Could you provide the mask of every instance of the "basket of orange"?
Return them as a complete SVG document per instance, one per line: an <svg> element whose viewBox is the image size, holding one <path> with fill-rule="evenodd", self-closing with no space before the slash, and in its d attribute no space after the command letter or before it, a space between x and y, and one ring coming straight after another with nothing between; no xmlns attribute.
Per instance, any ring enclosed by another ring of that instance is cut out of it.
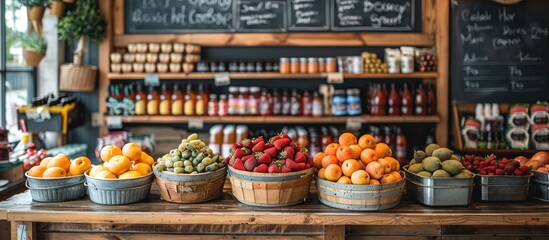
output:
<svg viewBox="0 0 549 240"><path fill-rule="evenodd" d="M91 161L86 157L79 157L73 160L64 154L60 154L53 157L49 157L42 160L39 166L35 166L25 173L26 178L26 185L30 190L31 196L34 201L43 202L57 202L68 201L83 198L86 192L85 186L83 185L85 181L84 172L89 170L91 166Z"/></svg>
<svg viewBox="0 0 549 240"><path fill-rule="evenodd" d="M362 135L358 140L353 133L344 133L339 136L338 143L332 143L327 146L324 151L316 154L313 159L317 174L316 185L320 202L331 207L348 210L365 211L374 211L392 208L398 205L405 188L404 174L400 170L400 164L395 158L391 157L392 151L385 143L376 143L374 137L368 134Z"/></svg>
<svg viewBox="0 0 549 240"><path fill-rule="evenodd" d="M132 203L140 201L148 197L154 176L152 173L152 167L154 160L151 156L146 153L135 143L129 143L124 145L122 149L113 145L109 145L102 148L100 154L101 158L105 163L95 166L85 173L86 181L85 185L88 187L88 192L90 199L95 203L107 205L119 205Z"/></svg>

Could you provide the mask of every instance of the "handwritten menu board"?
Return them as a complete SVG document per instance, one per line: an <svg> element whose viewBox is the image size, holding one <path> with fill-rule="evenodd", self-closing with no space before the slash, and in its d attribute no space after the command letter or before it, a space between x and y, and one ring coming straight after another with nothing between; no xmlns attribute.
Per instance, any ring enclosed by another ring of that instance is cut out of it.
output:
<svg viewBox="0 0 549 240"><path fill-rule="evenodd" d="M334 12L332 21L333 23L333 29L342 31L353 30L372 30L385 31L408 30L413 30L414 21L414 11L415 5L413 0L332 0Z"/></svg>
<svg viewBox="0 0 549 240"><path fill-rule="evenodd" d="M327 0L290 0L289 11L289 15L290 19L289 24L289 30L326 30L330 28L328 14L330 9Z"/></svg>
<svg viewBox="0 0 549 240"><path fill-rule="evenodd" d="M237 30L245 32L281 32L286 31L287 22L286 0L274 0L270 1L256 0L240 0L237 4Z"/></svg>
<svg viewBox="0 0 549 240"><path fill-rule="evenodd" d="M459 102L532 102L538 100L549 100L549 1L539 0L530 0L511 5L507 5L489 1L459 2L453 5L452 16L452 98Z"/></svg>

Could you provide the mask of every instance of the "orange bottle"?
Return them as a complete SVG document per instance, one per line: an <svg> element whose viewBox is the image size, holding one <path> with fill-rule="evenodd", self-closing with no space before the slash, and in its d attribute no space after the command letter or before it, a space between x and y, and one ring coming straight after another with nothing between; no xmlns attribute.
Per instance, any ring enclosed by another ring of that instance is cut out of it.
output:
<svg viewBox="0 0 549 240"><path fill-rule="evenodd" d="M150 85L147 97L147 114L150 115L158 115L159 113L159 102L160 98L158 93L154 87Z"/></svg>
<svg viewBox="0 0 549 240"><path fill-rule="evenodd" d="M173 88L173 93L171 96L171 111L172 115L178 116L183 115L183 103L184 99L183 98L183 94L178 84L175 84Z"/></svg>
<svg viewBox="0 0 549 240"><path fill-rule="evenodd" d="M168 90L167 87L168 86L164 83L161 87L160 103L160 107L159 111L160 115L171 115L171 95Z"/></svg>
<svg viewBox="0 0 549 240"><path fill-rule="evenodd" d="M138 115L146 115L147 113L147 94L143 91L142 90L142 86L141 84L137 84L137 92L135 98L135 114Z"/></svg>
<svg viewBox="0 0 549 240"><path fill-rule="evenodd" d="M184 97L184 114L187 116L193 116L195 115L195 111L196 95L192 88L192 84L189 83L186 88L186 91Z"/></svg>

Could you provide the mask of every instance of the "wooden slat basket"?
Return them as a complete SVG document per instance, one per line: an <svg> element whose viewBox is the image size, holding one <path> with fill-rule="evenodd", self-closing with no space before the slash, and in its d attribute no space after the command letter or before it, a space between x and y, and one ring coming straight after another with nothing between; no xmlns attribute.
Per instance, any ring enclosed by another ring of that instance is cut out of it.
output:
<svg viewBox="0 0 549 240"><path fill-rule="evenodd" d="M241 202L249 205L267 207L273 207L293 205L305 201L309 193L310 186L314 172L312 168L296 172L284 173L260 173L237 170L229 166L229 177L231 182L232 192L236 199Z"/></svg>
<svg viewBox="0 0 549 240"><path fill-rule="evenodd" d="M213 172L196 174L177 174L165 171L160 172L153 168L160 191L162 200L177 203L199 203L209 201L217 198L222 195L224 183L226 179L227 167L224 167Z"/></svg>
<svg viewBox="0 0 549 240"><path fill-rule="evenodd" d="M87 92L93 91L95 90L97 75L97 67L93 66L87 66L71 64L63 64L60 68L60 77L59 90L64 91Z"/></svg>

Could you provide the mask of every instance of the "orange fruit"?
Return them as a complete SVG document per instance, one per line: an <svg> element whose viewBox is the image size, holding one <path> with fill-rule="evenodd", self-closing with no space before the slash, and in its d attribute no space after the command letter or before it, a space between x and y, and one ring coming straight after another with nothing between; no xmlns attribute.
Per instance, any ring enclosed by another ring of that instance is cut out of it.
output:
<svg viewBox="0 0 549 240"><path fill-rule="evenodd" d="M331 164L335 164L338 165L339 163L339 161L336 156L332 155L326 155L322 160L322 167L325 168L329 165Z"/></svg>
<svg viewBox="0 0 549 240"><path fill-rule="evenodd" d="M390 174L385 174L381 177L380 182L381 183L389 183L396 182L397 180L394 175Z"/></svg>
<svg viewBox="0 0 549 240"><path fill-rule="evenodd" d="M125 179L141 177L142 175L139 171L133 170L129 170L131 171L124 172L124 173L120 175L118 179Z"/></svg>
<svg viewBox="0 0 549 240"><path fill-rule="evenodd" d="M48 161L47 166L47 168L55 167L59 167L63 168L67 173L70 170L70 166L71 162L69 157L67 155L63 154L59 154Z"/></svg>
<svg viewBox="0 0 549 240"><path fill-rule="evenodd" d="M350 178L347 176L342 176L338 179L337 183L344 184L352 184L351 178Z"/></svg>
<svg viewBox="0 0 549 240"><path fill-rule="evenodd" d="M99 165L92 167L89 173L87 174L91 177L95 177L97 174L98 173L102 171L109 171L108 168L102 165Z"/></svg>
<svg viewBox="0 0 549 240"><path fill-rule="evenodd" d="M154 163L155 162L153 158L145 152L143 152L142 151L141 156L135 163L144 163L150 165L148 166L152 166Z"/></svg>
<svg viewBox="0 0 549 240"><path fill-rule="evenodd" d="M365 170L369 175L372 178L376 179L380 179L383 175L385 170L383 165L375 160L367 165Z"/></svg>
<svg viewBox="0 0 549 240"><path fill-rule="evenodd" d="M136 161L140 159L142 156L142 151L141 147L137 144L133 143L128 143L124 145L122 149L122 155L126 156L128 158L132 161Z"/></svg>
<svg viewBox="0 0 549 240"><path fill-rule="evenodd" d="M384 158L379 158L377 161L383 165L384 169L384 173L386 174L391 172L391 166L389 162L389 161Z"/></svg>
<svg viewBox="0 0 549 240"><path fill-rule="evenodd" d="M108 145L104 147L103 147L100 152L100 157L104 162L108 162L113 156L122 155L122 150L118 147L114 145Z"/></svg>
<svg viewBox="0 0 549 240"><path fill-rule="evenodd" d="M53 166L54 167L47 168L43 173L42 177L46 178L50 178L65 177L67 173L66 173L65 169L61 167Z"/></svg>
<svg viewBox="0 0 549 240"><path fill-rule="evenodd" d="M73 175L73 176L82 174L91 168L91 161L89 158L85 157L80 157L73 160L70 165L69 172L69 173Z"/></svg>
<svg viewBox="0 0 549 240"><path fill-rule="evenodd" d="M371 178L369 182L370 185L380 185L380 184L379 180Z"/></svg>
<svg viewBox="0 0 549 240"><path fill-rule="evenodd" d="M152 172L152 171L151 167L147 164L143 163L137 163L131 166L130 171L133 170L137 171L143 176L147 175Z"/></svg>
<svg viewBox="0 0 549 240"><path fill-rule="evenodd" d="M398 171L393 171L389 173L389 174L393 175L396 179L396 181L398 181L402 180L402 177Z"/></svg>
<svg viewBox="0 0 549 240"><path fill-rule="evenodd" d="M42 177L44 172L47 168L44 166L34 166L27 172L28 176L35 177Z"/></svg>
<svg viewBox="0 0 549 240"><path fill-rule="evenodd" d="M392 151L388 145L384 143L377 143L374 149L379 159L380 158L389 157L392 155Z"/></svg>
<svg viewBox="0 0 549 240"><path fill-rule="evenodd" d="M376 143L375 144L375 139L372 135L368 134L365 134L361 136L358 141L358 144L362 149L371 148L373 149L375 147Z"/></svg>
<svg viewBox="0 0 549 240"><path fill-rule="evenodd" d="M353 153L352 149L348 146L341 146L337 149L336 154L336 156L339 161L342 162L348 159L353 159Z"/></svg>
<svg viewBox="0 0 549 240"><path fill-rule="evenodd" d="M391 170L394 171L399 171L400 169L400 163L395 158L391 157L385 157L384 159L388 161L391 166Z"/></svg>
<svg viewBox="0 0 549 240"><path fill-rule="evenodd" d="M338 143L342 146L348 146L352 145L357 144L357 139L354 134L347 132L345 133L344 133L339 136Z"/></svg>
<svg viewBox="0 0 549 240"><path fill-rule="evenodd" d="M356 143L355 145L351 145L349 146L351 149L353 153L353 155L352 159L358 160L360 159L360 155L363 149L358 145Z"/></svg>
<svg viewBox="0 0 549 240"><path fill-rule="evenodd" d="M325 154L330 155L336 155L337 149L341 146L337 143L329 143L331 144L327 145L324 151Z"/></svg>
<svg viewBox="0 0 549 240"><path fill-rule="evenodd" d="M319 169L323 167L322 164L322 159L327 155L323 152L318 152L313 158L314 163L315 167Z"/></svg>
<svg viewBox="0 0 549 240"><path fill-rule="evenodd" d="M362 151L360 155L360 159L365 165L369 164L369 163L377 160L378 158L378 157L374 149L368 148L367 148L363 150Z"/></svg>
<svg viewBox="0 0 549 240"><path fill-rule="evenodd" d="M41 166L48 168L47 167L48 162L53 158L51 157L47 157L43 159L42 159L40 163L40 167Z"/></svg>
<svg viewBox="0 0 549 240"><path fill-rule="evenodd" d="M325 179L325 168L321 168L318 172L317 175L320 179Z"/></svg>
<svg viewBox="0 0 549 240"><path fill-rule="evenodd" d="M326 179L330 181L336 182L342 176L342 172L340 166L336 164L329 164L325 169L324 174Z"/></svg>
<svg viewBox="0 0 549 240"><path fill-rule="evenodd" d="M369 184L370 180L370 177L368 173L364 170L358 170L354 172L353 172L351 176L351 182L354 184Z"/></svg>
<svg viewBox="0 0 549 240"><path fill-rule="evenodd" d="M118 176L125 172L129 170L131 166L131 162L128 158L124 156L119 155L112 157L107 163L106 161L105 165L109 170L109 171L117 176Z"/></svg>
<svg viewBox="0 0 549 240"><path fill-rule="evenodd" d="M343 162L341 166L342 172L345 176L351 177L351 176L355 171L359 170L361 166L360 165L358 161L353 159L348 159Z"/></svg>
<svg viewBox="0 0 549 240"><path fill-rule="evenodd" d="M95 178L102 179L117 179L116 175L115 175L109 171L105 170L101 171L95 175Z"/></svg>

